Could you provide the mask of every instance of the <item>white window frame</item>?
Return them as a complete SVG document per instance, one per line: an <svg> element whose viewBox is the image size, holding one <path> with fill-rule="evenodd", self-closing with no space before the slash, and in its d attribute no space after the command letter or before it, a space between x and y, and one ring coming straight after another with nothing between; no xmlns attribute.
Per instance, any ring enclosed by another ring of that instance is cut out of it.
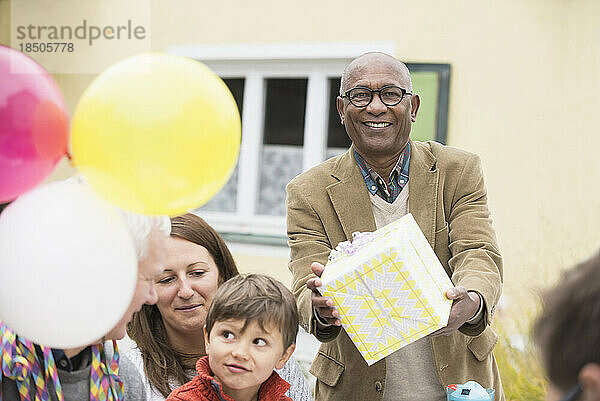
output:
<svg viewBox="0 0 600 401"><path fill-rule="evenodd" d="M263 136L266 78L308 78L305 118L303 154L303 172L326 159L326 151L328 112L328 78L341 76L344 68L352 59L368 51L379 51L394 55L394 46L392 42L336 42L332 43L238 44L220 45L180 45L167 48L168 53L189 57L203 62L222 78L245 78L242 120L242 140L239 158L236 213L202 211L202 216L220 232L247 235L251 237L286 237L285 216L264 216L255 213L260 181L260 154Z"/></svg>

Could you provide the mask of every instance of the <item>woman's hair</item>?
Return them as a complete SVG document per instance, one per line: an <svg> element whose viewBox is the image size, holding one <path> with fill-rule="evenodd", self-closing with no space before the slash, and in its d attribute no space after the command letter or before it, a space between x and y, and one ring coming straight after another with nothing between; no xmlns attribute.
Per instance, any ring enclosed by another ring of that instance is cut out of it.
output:
<svg viewBox="0 0 600 401"><path fill-rule="evenodd" d="M143 305L140 312L135 313L127 328L127 333L136 343L141 353L145 373L150 384L155 388L166 398L172 390L168 382L173 380L182 385L190 379L186 374L186 370L193 369L193 366L184 366L184 360L196 357L201 357L202 355L187 354L176 351L169 341L161 315L156 305ZM234 260L226 244L219 234L201 218L193 214L188 213L171 219L171 236L183 239L206 248L212 257L218 269L218 285L239 274Z"/></svg>

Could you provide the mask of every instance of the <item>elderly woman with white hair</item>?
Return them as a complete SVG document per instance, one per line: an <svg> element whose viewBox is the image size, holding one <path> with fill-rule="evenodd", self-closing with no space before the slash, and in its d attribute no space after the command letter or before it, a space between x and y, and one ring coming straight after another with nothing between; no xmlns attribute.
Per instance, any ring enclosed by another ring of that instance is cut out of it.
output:
<svg viewBox="0 0 600 401"><path fill-rule="evenodd" d="M128 400L146 400L145 388L136 367L126 358L120 359L115 340L122 339L126 333L126 326L135 312L139 311L144 304L154 304L158 298L154 288L155 278L162 272L165 256L165 244L170 232L170 222L167 216L153 217L120 211L121 216L133 240L138 262L138 274L134 293L126 312L118 323L101 339L90 345L72 349L52 349L52 353L57 366L58 379L65 401L76 400ZM16 400L23 399L21 390L12 378L2 377L0 394L4 400ZM58 401L57 389L53 383L47 383L50 400ZM36 383L31 385L31 392L35 387ZM41 353L40 348L36 347L37 352Z"/></svg>

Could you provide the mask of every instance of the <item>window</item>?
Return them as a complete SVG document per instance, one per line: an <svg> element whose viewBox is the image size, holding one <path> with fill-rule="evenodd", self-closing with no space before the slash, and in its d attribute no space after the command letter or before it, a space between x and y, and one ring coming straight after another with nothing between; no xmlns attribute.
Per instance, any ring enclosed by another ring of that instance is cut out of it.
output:
<svg viewBox="0 0 600 401"><path fill-rule="evenodd" d="M308 78L267 78L265 84L265 95L263 140L260 155L260 167L259 171L260 179L258 190L258 199L254 209L257 215L285 216L285 186L294 177L302 171L302 154L304 138L307 85Z"/></svg>
<svg viewBox="0 0 600 401"><path fill-rule="evenodd" d="M296 54L287 46L280 48L274 46L252 53L252 46L246 45L229 51L239 54L232 58L223 47L199 46L172 48L172 52L201 60L222 77L234 96L242 117L242 143L238 163L228 183L213 199L196 211L227 237L234 239L285 244L285 186L293 177L328 158L345 152L351 144L337 114L336 104L342 71L351 59L373 48L350 49L347 54L339 55L336 46L320 48L316 45L316 56L303 56L303 52L312 53L315 49L300 46ZM446 138L449 78L450 67L446 64L408 64L412 74L414 90L421 95L421 105L417 121L410 136L418 141L433 139L444 143ZM380 51L393 53L393 49L383 46Z"/></svg>
<svg viewBox="0 0 600 401"><path fill-rule="evenodd" d="M411 139L420 141L433 140L445 144L447 137L447 121L449 96L450 68L450 64L426 64L408 63L407 65L411 73L411 78L413 82L413 90L420 95L421 103L417 119L411 130Z"/></svg>
<svg viewBox="0 0 600 401"><path fill-rule="evenodd" d="M202 209L205 211L217 211L231 213L235 213L236 209L238 177L239 162L238 162L229 180L221 191L216 194L208 203L204 205ZM241 116L243 117L243 102L244 84L245 82L243 78L225 78L224 81L231 92L235 100Z"/></svg>
<svg viewBox="0 0 600 401"><path fill-rule="evenodd" d="M327 148L326 152L327 158L329 158L342 153L350 147L351 141L347 135L344 127L341 123L336 104L336 100L339 94L339 91L341 79L339 76L334 78L329 78L328 83L329 88L328 99L329 108L328 113L327 138Z"/></svg>

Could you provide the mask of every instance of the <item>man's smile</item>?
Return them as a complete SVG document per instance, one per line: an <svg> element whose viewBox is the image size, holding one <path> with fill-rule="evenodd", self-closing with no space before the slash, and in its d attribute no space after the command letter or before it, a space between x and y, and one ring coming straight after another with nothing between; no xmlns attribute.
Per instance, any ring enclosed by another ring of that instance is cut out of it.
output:
<svg viewBox="0 0 600 401"><path fill-rule="evenodd" d="M382 122L366 121L368 122L364 122L363 124L371 128L385 128L391 125L391 123L389 122Z"/></svg>

